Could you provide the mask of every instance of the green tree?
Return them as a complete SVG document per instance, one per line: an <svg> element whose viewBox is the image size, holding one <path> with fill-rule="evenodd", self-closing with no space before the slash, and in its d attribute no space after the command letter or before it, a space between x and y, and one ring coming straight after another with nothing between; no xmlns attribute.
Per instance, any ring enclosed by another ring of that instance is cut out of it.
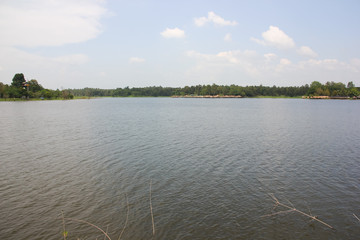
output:
<svg viewBox="0 0 360 240"><path fill-rule="evenodd" d="M308 95L313 95L320 92L322 90L322 86L323 86L320 82L316 81L313 81L310 86L308 91Z"/></svg>
<svg viewBox="0 0 360 240"><path fill-rule="evenodd" d="M25 79L23 73L18 73L16 74L15 74L12 80L11 86L19 88L22 88L24 83L27 81Z"/></svg>
<svg viewBox="0 0 360 240"><path fill-rule="evenodd" d="M37 92L43 90L44 88L36 81L38 80L33 79L27 82L29 85L29 91L33 92Z"/></svg>
<svg viewBox="0 0 360 240"><path fill-rule="evenodd" d="M8 90L9 94L10 97L19 98L24 97L22 96L27 96L27 92L25 88L24 90L24 83L26 82L23 74L22 73L19 73L15 74L12 80L11 86Z"/></svg>
<svg viewBox="0 0 360 240"><path fill-rule="evenodd" d="M355 86L353 82L351 80L349 83L348 81L347 88L354 88Z"/></svg>
<svg viewBox="0 0 360 240"><path fill-rule="evenodd" d="M348 93L347 95L351 97L355 97L360 96L360 93L358 89L354 87L353 87L349 89L348 88Z"/></svg>
<svg viewBox="0 0 360 240"><path fill-rule="evenodd" d="M211 91L211 86L209 85L203 85L203 86L200 92L200 95L210 95Z"/></svg>
<svg viewBox="0 0 360 240"><path fill-rule="evenodd" d="M12 86L9 86L6 90L6 95L11 98L21 98L23 96L21 91L22 89Z"/></svg>
<svg viewBox="0 0 360 240"><path fill-rule="evenodd" d="M0 98L4 98L5 96L6 85L1 82L0 83Z"/></svg>

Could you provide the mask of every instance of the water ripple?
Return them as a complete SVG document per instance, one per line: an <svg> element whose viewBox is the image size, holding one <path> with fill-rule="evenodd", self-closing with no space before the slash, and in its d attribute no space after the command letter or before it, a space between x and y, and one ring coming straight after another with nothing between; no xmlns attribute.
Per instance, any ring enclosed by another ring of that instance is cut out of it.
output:
<svg viewBox="0 0 360 240"><path fill-rule="evenodd" d="M61 211L68 217L86 220L104 228L109 227L109 234L116 239L124 225L127 211L126 195L129 201L129 222L122 239L149 239L152 233L151 218L149 208L149 184L152 179L152 199L157 239L356 239L360 234L358 223L352 214L360 215L360 177L359 152L360 128L358 124L360 106L357 101L313 101L282 99L213 99L121 98L72 101L50 101L15 103L0 103L2 111L0 126L3 131L0 140L0 215L0 239L60 239L62 230ZM336 227L335 232L296 214L281 215L264 218L260 217L271 212L274 204L267 193L274 193L281 201L293 203L299 210L308 211ZM103 237L96 229L73 222L66 223L70 238L93 239Z"/></svg>

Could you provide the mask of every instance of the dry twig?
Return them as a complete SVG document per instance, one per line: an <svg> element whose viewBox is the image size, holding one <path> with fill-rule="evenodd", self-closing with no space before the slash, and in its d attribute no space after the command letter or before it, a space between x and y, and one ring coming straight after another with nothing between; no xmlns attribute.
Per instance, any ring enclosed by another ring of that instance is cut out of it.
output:
<svg viewBox="0 0 360 240"><path fill-rule="evenodd" d="M359 217L356 217L358 216L353 213L354 217L360 222L360 221Z"/></svg>
<svg viewBox="0 0 360 240"><path fill-rule="evenodd" d="M290 210L277 212L273 214L265 215L263 217L271 216L283 213L294 212L300 213L301 214L305 216L310 218L311 219L319 222L328 227L332 229L334 229L333 227L326 223L320 220L315 216L310 215L303 212L297 209L293 206L292 207L287 205L280 202L279 201L273 194L269 194L269 195L273 200L275 204L274 209L278 206L281 206L286 208ZM291 202L290 203L292 206Z"/></svg>
<svg viewBox="0 0 360 240"><path fill-rule="evenodd" d="M154 220L152 208L151 196L151 192L152 180L150 180L150 209L152 221L152 225L153 237L155 234L155 229Z"/></svg>

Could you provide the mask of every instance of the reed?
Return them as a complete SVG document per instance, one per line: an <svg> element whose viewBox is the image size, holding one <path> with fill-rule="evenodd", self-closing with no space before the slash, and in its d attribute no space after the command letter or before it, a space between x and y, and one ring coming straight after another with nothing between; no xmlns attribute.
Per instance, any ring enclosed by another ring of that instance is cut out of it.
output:
<svg viewBox="0 0 360 240"><path fill-rule="evenodd" d="M62 210L62 216L63 234L64 240L66 240L66 238L68 234L65 229L65 220L73 221L75 222L84 223L92 227L97 229L104 234L104 240L109 239L107 240L111 240L111 239L107 232L108 232L108 226L106 230L107 231L105 231L96 225L84 220L77 219L71 218L66 218L65 219L64 214ZM153 213L152 202L152 180L150 180L149 200L150 206L150 210L152 222L152 235L155 236L155 226ZM125 223L123 228L118 238L118 240L120 240L127 226L129 215L130 208L129 205L127 194L125 194L127 206L127 211Z"/></svg>
<svg viewBox="0 0 360 240"><path fill-rule="evenodd" d="M126 220L123 228L119 236L118 240L120 240L123 233L124 232L127 225L129 213L129 206L127 194L125 194L126 198L127 206L127 211Z"/></svg>
<svg viewBox="0 0 360 240"><path fill-rule="evenodd" d="M94 224L91 223L84 220L77 219L71 218L64 218L65 220L76 221L74 222L84 223L93 227L97 229L102 232L107 239L111 240L111 239L107 233L108 232L106 232L102 229Z"/></svg>
<svg viewBox="0 0 360 240"><path fill-rule="evenodd" d="M106 232L107 234L108 232L108 227L107 225ZM106 240L106 235L104 235L104 240Z"/></svg>
<svg viewBox="0 0 360 240"><path fill-rule="evenodd" d="M150 200L150 209L152 221L152 227L153 237L155 234L155 229L154 220L152 206L151 196L151 192L152 180L150 180L150 198L149 196Z"/></svg>

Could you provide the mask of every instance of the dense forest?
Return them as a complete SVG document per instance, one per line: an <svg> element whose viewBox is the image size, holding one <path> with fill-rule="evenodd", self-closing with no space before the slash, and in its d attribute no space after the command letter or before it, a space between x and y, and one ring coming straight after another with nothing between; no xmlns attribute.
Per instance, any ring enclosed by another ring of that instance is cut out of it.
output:
<svg viewBox="0 0 360 240"><path fill-rule="evenodd" d="M346 85L342 83L328 82L322 84L317 81L298 87L257 86L246 86L244 87L236 85L219 85L215 84L209 85L201 85L180 87L176 88L156 86L149 87L135 88L124 87L126 88L106 89L92 88L56 90L45 89L35 80L26 81L22 73L16 73L13 79L11 85L7 85L0 82L0 98L6 99L10 98L20 98L27 99L31 98L40 99L71 99L75 97L79 98L84 97L159 97L182 96L203 96L207 95L214 96L227 96L229 95L247 97L259 97L263 96L276 97L296 97L307 96L311 97L318 96L341 97L360 97L360 89L350 82Z"/></svg>

